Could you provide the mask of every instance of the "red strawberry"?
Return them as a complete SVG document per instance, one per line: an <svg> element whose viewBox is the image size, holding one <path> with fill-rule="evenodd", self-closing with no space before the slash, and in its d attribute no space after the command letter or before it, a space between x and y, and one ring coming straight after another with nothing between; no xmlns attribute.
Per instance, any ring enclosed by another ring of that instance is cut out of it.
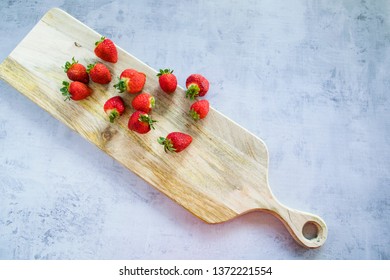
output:
<svg viewBox="0 0 390 280"><path fill-rule="evenodd" d="M69 84L68 82L64 81L62 83L64 87L61 88L62 95L66 97L65 101L70 99L75 100L80 100L84 99L89 96L92 92L92 89L87 86L86 84L76 81L74 81Z"/></svg>
<svg viewBox="0 0 390 280"><path fill-rule="evenodd" d="M190 108L190 114L193 119L196 120L202 119L206 117L209 111L209 102L206 100L199 100L192 104Z"/></svg>
<svg viewBox="0 0 390 280"><path fill-rule="evenodd" d="M67 73L68 78L73 81L78 81L87 84L89 81L89 77L87 72L85 66L79 63L73 57L71 62L67 61L65 64L64 68L64 72Z"/></svg>
<svg viewBox="0 0 390 280"><path fill-rule="evenodd" d="M159 83L162 90L166 93L170 94L172 93L176 90L177 86L177 79L175 75L173 74L173 70L167 69L160 69L159 73L157 75L159 78Z"/></svg>
<svg viewBox="0 0 390 280"><path fill-rule="evenodd" d="M154 126L153 126L156 121L151 118L147 113L140 111L136 111L131 115L128 123L128 127L129 129L141 134L144 134L148 132L153 128L154 130Z"/></svg>
<svg viewBox="0 0 390 280"><path fill-rule="evenodd" d="M89 64L87 67L87 72L88 72L90 76L92 81L99 84L109 84L107 83L111 82L111 74L107 67L103 64L101 63L96 63L94 64Z"/></svg>
<svg viewBox="0 0 390 280"><path fill-rule="evenodd" d="M119 92L124 92L125 90L130 93L133 94L140 92L141 92L145 84L146 80L146 75L133 69L125 69L121 74L118 83L114 85L115 88L119 90Z"/></svg>
<svg viewBox="0 0 390 280"><path fill-rule="evenodd" d="M112 123L116 120L115 119L122 115L125 109L125 107L123 99L119 96L114 96L106 101L104 105L104 111L108 114L110 122Z"/></svg>
<svg viewBox="0 0 390 280"><path fill-rule="evenodd" d="M141 93L134 98L132 102L132 105L135 110L142 111L146 113L149 113L152 108L154 108L155 104L155 98L149 94L147 93Z"/></svg>
<svg viewBox="0 0 390 280"><path fill-rule="evenodd" d="M186 86L187 90L186 93L186 97L188 97L191 99L193 99L198 96L205 96L209 89L209 83L207 79L201 75L199 74L192 74L187 78L186 82Z"/></svg>
<svg viewBox="0 0 390 280"><path fill-rule="evenodd" d="M94 51L97 57L98 57L108 62L115 63L118 61L118 56L117 49L115 45L112 40L105 38L103 35L100 40L95 43L95 47Z"/></svg>
<svg viewBox="0 0 390 280"><path fill-rule="evenodd" d="M184 133L178 132L172 132L168 134L166 138L162 137L158 137L158 143L165 146L164 147L164 151L167 152L174 152L179 153L190 145L192 141L192 137L189 135Z"/></svg>

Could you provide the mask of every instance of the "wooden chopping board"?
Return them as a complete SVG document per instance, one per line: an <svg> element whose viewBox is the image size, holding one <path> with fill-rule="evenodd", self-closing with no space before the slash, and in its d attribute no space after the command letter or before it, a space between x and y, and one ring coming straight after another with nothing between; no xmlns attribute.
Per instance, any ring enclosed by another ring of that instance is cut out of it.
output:
<svg viewBox="0 0 390 280"><path fill-rule="evenodd" d="M208 117L198 122L193 121L187 114L192 101L185 98L185 91L179 87L173 95L167 95L160 90L156 71L118 47L118 64L105 63L111 71L113 78L109 85L89 84L95 92L86 100L65 102L59 90L67 78L61 66L73 57L85 65L98 60L93 51L95 42L102 36L60 9L54 8L47 12L33 29L0 65L0 77L34 102L142 178L195 215L208 223L220 223L251 211L267 211L280 219L297 242L308 248L315 248L323 245L327 237L327 227L323 220L318 216L289 208L281 204L273 195L268 184L268 151L263 141L211 107ZM108 98L118 94L113 85L122 71L127 68L133 68L146 74L147 79L144 91L152 94L156 99L156 107L151 114L157 121L154 130L144 135L137 134L127 129L127 123L132 110L130 104L134 96L126 93L120 94L124 99L128 107L125 114L115 123L111 124L102 108L104 103ZM177 154L165 154L163 147L156 142L159 136L164 136L173 131L180 131L193 135L193 143L184 151ZM311 230L309 235L304 233Z"/></svg>

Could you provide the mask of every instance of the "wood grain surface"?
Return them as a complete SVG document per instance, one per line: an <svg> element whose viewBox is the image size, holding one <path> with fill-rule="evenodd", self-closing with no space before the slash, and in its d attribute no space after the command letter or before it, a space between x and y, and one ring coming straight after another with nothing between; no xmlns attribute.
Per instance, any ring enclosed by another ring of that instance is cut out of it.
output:
<svg viewBox="0 0 390 280"><path fill-rule="evenodd" d="M167 95L160 90L156 71L118 47L119 62L115 64L107 63L113 77L112 82L106 86L90 83L93 93L87 100L65 102L60 90L62 81L68 79L61 66L73 57L85 65L99 60L93 53L94 43L102 36L61 10L56 8L49 11L3 62L0 66L0 76L19 91L59 120L77 132L156 188L198 217L208 223L220 223L251 211L267 211L279 218L298 242L307 248L315 248L323 245L327 237L327 227L323 220L315 215L291 209L283 205L275 199L268 185L268 151L263 141L211 107L207 119L195 122L187 114L192 101L185 98L185 91L179 87L173 95ZM113 125L109 122L103 108L103 104L108 98L118 94L113 87L122 71L127 68L133 68L145 73L147 78L144 90L156 97L156 107L151 114L157 121L155 129L142 136L127 129L127 122L132 111L130 103L134 96L127 93L120 94L124 98L127 108L124 115ZM189 148L178 154L166 154L162 146L157 143L157 138L173 131L180 131L192 135L193 141ZM314 233L304 234L310 227L314 227Z"/></svg>

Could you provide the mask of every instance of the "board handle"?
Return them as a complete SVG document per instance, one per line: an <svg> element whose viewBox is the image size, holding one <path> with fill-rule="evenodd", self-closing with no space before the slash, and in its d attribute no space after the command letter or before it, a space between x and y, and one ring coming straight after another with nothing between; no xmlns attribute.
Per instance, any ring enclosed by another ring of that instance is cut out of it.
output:
<svg viewBox="0 0 390 280"><path fill-rule="evenodd" d="M275 216L281 220L295 240L299 243L305 247L310 248L317 248L323 245L327 238L328 230L324 220L317 216L313 214L293 209L290 208L282 204L274 198L272 201L271 206L269 211Z"/></svg>

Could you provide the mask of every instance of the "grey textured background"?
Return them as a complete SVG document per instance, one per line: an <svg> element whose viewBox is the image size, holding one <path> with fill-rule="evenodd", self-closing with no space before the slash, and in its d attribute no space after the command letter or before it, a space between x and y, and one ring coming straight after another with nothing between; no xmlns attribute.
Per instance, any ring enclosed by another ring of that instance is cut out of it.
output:
<svg viewBox="0 0 390 280"><path fill-rule="evenodd" d="M386 0L358 1L352 0L312 1L30 1L0 1L0 62L9 54L50 7L60 7L97 31L111 38L120 46L154 68L169 67L174 69L182 86L187 76L196 71L210 78L211 87L208 97L212 106L264 140L270 151L270 185L278 199L288 206L321 215L329 226L329 237L322 249L306 250L295 243L280 221L268 214L251 213L224 224L210 225L204 223L157 191L2 81L0 81L0 259L390 259L390 253L390 112L390 2Z"/></svg>

